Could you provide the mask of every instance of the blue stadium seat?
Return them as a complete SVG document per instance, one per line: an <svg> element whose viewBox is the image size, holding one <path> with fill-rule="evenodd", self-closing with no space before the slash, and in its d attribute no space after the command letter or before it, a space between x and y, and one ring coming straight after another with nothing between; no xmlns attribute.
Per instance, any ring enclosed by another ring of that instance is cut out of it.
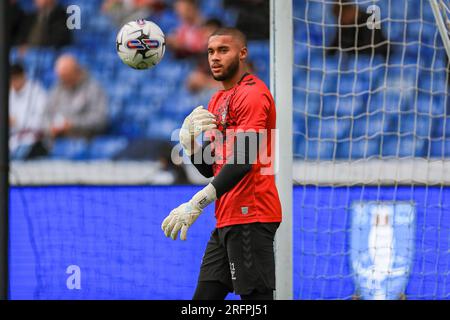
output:
<svg viewBox="0 0 450 320"><path fill-rule="evenodd" d="M403 21L396 21L390 20L385 23L386 33L389 37L387 39L391 42L402 42L404 38L404 30L405 26Z"/></svg>
<svg viewBox="0 0 450 320"><path fill-rule="evenodd" d="M115 155L126 147L128 143L128 139L124 137L106 136L101 136L93 139L89 145L87 157L91 160L97 160L112 159Z"/></svg>
<svg viewBox="0 0 450 320"><path fill-rule="evenodd" d="M180 128L182 124L178 121L172 118L165 117L153 116L147 128L146 133L146 137L158 138L171 140L172 137L179 138L176 130Z"/></svg>
<svg viewBox="0 0 450 320"><path fill-rule="evenodd" d="M417 112L426 114L434 116L444 116L446 112L445 99L445 95L435 95L423 93L420 93L418 97L416 106L417 108ZM448 96L447 99L448 101Z"/></svg>
<svg viewBox="0 0 450 320"><path fill-rule="evenodd" d="M306 85L309 91L312 91L316 93L321 92L323 87L323 83L324 75L322 71L311 71L313 70L309 71L308 75L305 80L306 80Z"/></svg>
<svg viewBox="0 0 450 320"><path fill-rule="evenodd" d="M163 32L167 35L173 32L176 28L178 24L178 19L174 11L172 10L164 10L163 12L157 15L152 16L152 20L159 25Z"/></svg>
<svg viewBox="0 0 450 320"><path fill-rule="evenodd" d="M204 15L208 17L221 17L224 11L222 1L201 1L200 4L200 8L203 14Z"/></svg>
<svg viewBox="0 0 450 320"><path fill-rule="evenodd" d="M364 106L367 113L370 114L376 113L384 111L384 102L383 95L379 94L367 94L369 95L364 95L363 98L365 102Z"/></svg>
<svg viewBox="0 0 450 320"><path fill-rule="evenodd" d="M293 125L294 139L298 138L300 135L304 137L306 135L306 131L307 117L303 112L298 112L296 109L293 113Z"/></svg>
<svg viewBox="0 0 450 320"><path fill-rule="evenodd" d="M398 131L401 134L413 134L417 136L422 137L428 138L430 135L431 122L431 118L427 115L410 113L404 114L399 115L396 119Z"/></svg>
<svg viewBox="0 0 450 320"><path fill-rule="evenodd" d="M365 115L355 118L354 120L352 132L353 138L355 139L368 136L368 137L372 137L386 133L397 132L395 126L394 128L395 123L393 122L394 116L380 112L369 115Z"/></svg>
<svg viewBox="0 0 450 320"><path fill-rule="evenodd" d="M294 45L294 62L295 66L303 65L302 66L306 65L308 57L308 50L306 46L302 43L298 42L295 42ZM295 67L294 68L294 73L295 71Z"/></svg>
<svg viewBox="0 0 450 320"><path fill-rule="evenodd" d="M430 142L431 146L430 147L430 156L434 158L446 158L450 157L450 139L446 138L448 139L440 139L436 141L434 140Z"/></svg>
<svg viewBox="0 0 450 320"><path fill-rule="evenodd" d="M359 91L357 87L357 78L355 73L344 73L340 75L339 81L339 85L338 90L340 95L344 95L353 94Z"/></svg>
<svg viewBox="0 0 450 320"><path fill-rule="evenodd" d="M261 57L268 58L270 53L270 45L269 41L257 41L253 40L248 42L248 47L250 58L251 59L255 57Z"/></svg>
<svg viewBox="0 0 450 320"><path fill-rule="evenodd" d="M322 99L323 103L321 106L320 110L319 110L321 115L325 117L332 116L336 116L339 105L339 101L338 97L336 93L330 93L322 96Z"/></svg>
<svg viewBox="0 0 450 320"><path fill-rule="evenodd" d="M323 140L328 140L332 141L336 140L345 139L349 137L349 132L351 125L351 120L349 119L327 118L308 117L306 120L306 130L308 138L318 138L322 141Z"/></svg>
<svg viewBox="0 0 450 320"><path fill-rule="evenodd" d="M435 139L437 139L450 138L450 119L447 115L446 117L441 117L432 119L431 137Z"/></svg>
<svg viewBox="0 0 450 320"><path fill-rule="evenodd" d="M361 114L365 112L365 110L366 112L365 105L361 96L351 95L350 96L340 97L338 99L338 105L336 111L338 116L353 116Z"/></svg>
<svg viewBox="0 0 450 320"><path fill-rule="evenodd" d="M327 94L331 93L335 95L339 92L338 88L340 77L338 73L338 71L327 71L323 76L323 94Z"/></svg>
<svg viewBox="0 0 450 320"><path fill-rule="evenodd" d="M54 142L50 152L50 158L54 159L63 160L61 159L68 160L83 160L87 158L88 148L88 143L85 139L63 138L57 138Z"/></svg>
<svg viewBox="0 0 450 320"><path fill-rule="evenodd" d="M335 151L335 146L336 146L334 142L326 141L306 140L300 137L296 140L296 145L294 148L296 157L305 160L329 160L334 159Z"/></svg>
<svg viewBox="0 0 450 320"><path fill-rule="evenodd" d="M321 111L321 103L322 99L320 94L316 93L308 93L302 91L294 93L294 107L296 111L304 112L309 115L319 115Z"/></svg>
<svg viewBox="0 0 450 320"><path fill-rule="evenodd" d="M307 83L308 73L305 68L302 68L298 67L300 68L295 68L293 71L294 75L293 84L294 88L299 89L299 88L306 89L307 87Z"/></svg>
<svg viewBox="0 0 450 320"><path fill-rule="evenodd" d="M359 139L348 141L343 141L338 143L337 148L336 157L339 159L344 159L351 160L365 158L374 157L378 157L380 154L380 138L381 137L377 136L370 139Z"/></svg>
<svg viewBox="0 0 450 320"><path fill-rule="evenodd" d="M411 134L411 135L400 136L396 135L384 135L383 143L382 148L382 157L425 157L427 154L429 140L425 139L418 138Z"/></svg>

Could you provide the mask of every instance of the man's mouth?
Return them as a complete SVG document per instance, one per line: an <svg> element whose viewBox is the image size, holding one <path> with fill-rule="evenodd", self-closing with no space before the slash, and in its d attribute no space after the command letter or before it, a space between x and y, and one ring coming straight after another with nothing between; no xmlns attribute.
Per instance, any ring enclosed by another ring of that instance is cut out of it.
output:
<svg viewBox="0 0 450 320"><path fill-rule="evenodd" d="M221 70L222 68L222 66L220 65L214 65L211 67L212 71L217 72Z"/></svg>

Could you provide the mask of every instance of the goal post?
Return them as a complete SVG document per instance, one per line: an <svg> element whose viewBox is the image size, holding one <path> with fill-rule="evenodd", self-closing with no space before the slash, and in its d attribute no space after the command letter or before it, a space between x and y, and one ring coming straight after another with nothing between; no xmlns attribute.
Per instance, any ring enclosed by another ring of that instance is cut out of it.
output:
<svg viewBox="0 0 450 320"><path fill-rule="evenodd" d="M0 4L0 105L2 106L0 109L0 194L0 300L6 300L8 297L8 242L9 227L8 220L8 194L9 190L8 185L8 170L9 166L8 151L8 137L9 133L8 128L8 93L9 87L8 78L8 29L7 18L8 2L3 0Z"/></svg>
<svg viewBox="0 0 450 320"><path fill-rule="evenodd" d="M279 300L293 299L293 189L292 180L293 156L292 141L293 133L292 128L293 120L292 116L293 42L293 4L291 0L281 1L271 0L271 5L270 70L271 88L277 109L277 137L275 165L276 169L276 182L282 206L283 220L277 232L275 243L276 269L276 291L275 298Z"/></svg>
<svg viewBox="0 0 450 320"><path fill-rule="evenodd" d="M445 0L430 0L430 4L432 8L434 16L436 20L437 26L439 30L447 55L450 61L450 2Z"/></svg>

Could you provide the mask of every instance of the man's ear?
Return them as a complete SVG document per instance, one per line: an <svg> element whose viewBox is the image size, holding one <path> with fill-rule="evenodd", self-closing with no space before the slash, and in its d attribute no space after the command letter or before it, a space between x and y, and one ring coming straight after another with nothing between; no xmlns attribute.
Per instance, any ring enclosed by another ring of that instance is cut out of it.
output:
<svg viewBox="0 0 450 320"><path fill-rule="evenodd" d="M247 47L243 47L240 52L240 60L246 60L248 56L248 51Z"/></svg>

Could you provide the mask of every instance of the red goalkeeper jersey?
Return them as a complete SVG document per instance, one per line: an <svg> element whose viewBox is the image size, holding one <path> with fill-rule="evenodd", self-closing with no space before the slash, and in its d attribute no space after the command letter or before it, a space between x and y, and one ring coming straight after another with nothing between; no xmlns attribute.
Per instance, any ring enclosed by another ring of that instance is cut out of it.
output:
<svg viewBox="0 0 450 320"><path fill-rule="evenodd" d="M211 98L208 109L217 118L218 130L208 131L214 157L213 170L215 176L219 173L223 165L228 162L228 158L233 149L234 135L240 132L256 131L263 137L260 141L258 157L252 165L251 171L235 186L216 201L215 214L217 220L216 227L219 228L232 225L260 222L282 222L281 206L275 183L272 154L274 148L276 121L276 111L273 97L264 83L254 75L246 74L239 83L229 90L220 90Z"/></svg>

